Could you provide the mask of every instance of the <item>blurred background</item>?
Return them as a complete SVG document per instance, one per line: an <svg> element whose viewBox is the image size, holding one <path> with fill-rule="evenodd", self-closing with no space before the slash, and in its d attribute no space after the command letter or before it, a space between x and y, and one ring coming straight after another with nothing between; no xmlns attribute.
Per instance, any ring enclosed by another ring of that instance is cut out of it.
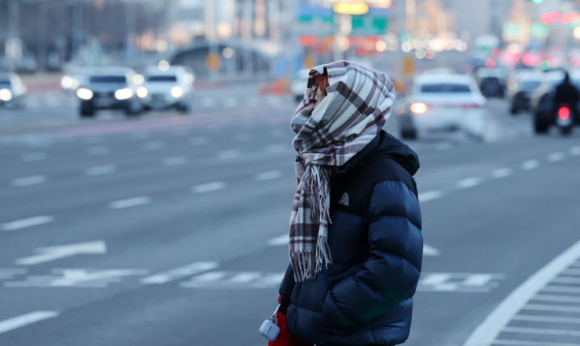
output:
<svg viewBox="0 0 580 346"><path fill-rule="evenodd" d="M423 216L424 266L417 292L413 326L408 345L475 346L580 346L580 130L580 93L580 1L566 0L96 0L0 0L0 345L266 345L257 329L276 307L279 284L288 263L288 219L295 189L293 135L288 122L304 93L310 67L345 58L387 73L396 85L397 101L385 129L418 152L422 168L416 176Z"/></svg>

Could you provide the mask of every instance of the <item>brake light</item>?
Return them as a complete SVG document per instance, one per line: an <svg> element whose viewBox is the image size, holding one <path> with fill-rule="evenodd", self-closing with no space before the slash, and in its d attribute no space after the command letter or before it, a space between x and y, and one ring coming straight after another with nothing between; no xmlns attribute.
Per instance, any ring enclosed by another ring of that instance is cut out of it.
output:
<svg viewBox="0 0 580 346"><path fill-rule="evenodd" d="M570 109L567 107L564 106L559 108L558 113L559 118L563 120L567 120L570 116Z"/></svg>
<svg viewBox="0 0 580 346"><path fill-rule="evenodd" d="M410 107L411 112L415 113L416 114L422 114L426 112L428 108L426 104L424 103L412 103Z"/></svg>

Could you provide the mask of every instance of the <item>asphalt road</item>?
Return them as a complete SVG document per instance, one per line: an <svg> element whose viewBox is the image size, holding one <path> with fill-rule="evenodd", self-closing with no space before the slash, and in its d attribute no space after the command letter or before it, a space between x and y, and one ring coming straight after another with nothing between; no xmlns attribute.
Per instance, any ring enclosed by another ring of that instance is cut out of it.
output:
<svg viewBox="0 0 580 346"><path fill-rule="evenodd" d="M256 330L276 306L278 284L288 262L286 236L290 205L295 186L289 119L294 107L289 97L276 96L249 102L250 97L242 93L222 91L241 101L226 103L215 93L202 96L218 98L210 107L199 107L189 116L161 112L130 121L111 113L90 121L78 121L73 103L59 103L47 108L42 101L20 111L0 111L0 346L137 345L266 345ZM541 137L532 136L530 115L509 116L506 102L495 100L488 103L488 120L484 140L474 140L460 133L431 135L408 143L419 153L422 167L417 176L424 222L425 251L424 270L416 298L413 326L408 346L493 345L546 346L580 345L580 178L580 130L565 139L556 133ZM389 119L388 130L397 133L397 118Z"/></svg>

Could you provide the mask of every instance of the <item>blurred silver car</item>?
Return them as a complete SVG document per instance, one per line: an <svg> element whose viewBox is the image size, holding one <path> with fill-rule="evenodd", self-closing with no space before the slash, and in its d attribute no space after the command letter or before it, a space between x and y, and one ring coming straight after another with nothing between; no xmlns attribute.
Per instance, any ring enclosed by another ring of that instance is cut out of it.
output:
<svg viewBox="0 0 580 346"><path fill-rule="evenodd" d="M81 117L93 117L96 111L105 109L114 110L123 110L127 116L139 115L142 111L142 106L140 101L136 94L139 85L135 83L135 74L133 70L128 68L118 68L111 67L92 70L88 75L86 84L82 85L76 90L76 94L80 101L80 113Z"/></svg>
<svg viewBox="0 0 580 346"><path fill-rule="evenodd" d="M190 111L193 100L193 89L194 76L183 67L179 66L175 66L162 70L157 67L147 69L145 73L145 83L137 89L137 96L140 98L145 109L163 110L168 109L176 109L182 113L186 113Z"/></svg>
<svg viewBox="0 0 580 346"><path fill-rule="evenodd" d="M24 99L27 91L26 86L22 82L18 75L11 73L5 74L0 74L0 107L13 108L17 108L24 107L25 103Z"/></svg>
<svg viewBox="0 0 580 346"><path fill-rule="evenodd" d="M415 77L412 94L407 98L407 103L404 109L400 114L401 137L416 139L420 134L430 131L453 130L464 130L473 135L482 136L483 132L485 112L483 108L486 102L473 78L466 75L450 74L434 74Z"/></svg>

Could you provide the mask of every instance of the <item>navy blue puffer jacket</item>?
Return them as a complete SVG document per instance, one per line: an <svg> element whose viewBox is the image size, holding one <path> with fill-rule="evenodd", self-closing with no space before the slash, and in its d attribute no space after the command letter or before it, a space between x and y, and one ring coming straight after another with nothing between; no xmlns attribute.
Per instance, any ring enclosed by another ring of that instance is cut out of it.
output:
<svg viewBox="0 0 580 346"><path fill-rule="evenodd" d="M329 231L329 242L333 264L318 274L316 279L295 284L290 265L280 287L280 293L289 303L286 309L288 331L302 341L322 346L360 346L401 344L408 338L411 324L413 300L421 269L423 246L421 216L416 187L413 176L420 166L417 155L408 147L383 130L372 142L342 167L331 179L331 216L332 224Z"/></svg>

